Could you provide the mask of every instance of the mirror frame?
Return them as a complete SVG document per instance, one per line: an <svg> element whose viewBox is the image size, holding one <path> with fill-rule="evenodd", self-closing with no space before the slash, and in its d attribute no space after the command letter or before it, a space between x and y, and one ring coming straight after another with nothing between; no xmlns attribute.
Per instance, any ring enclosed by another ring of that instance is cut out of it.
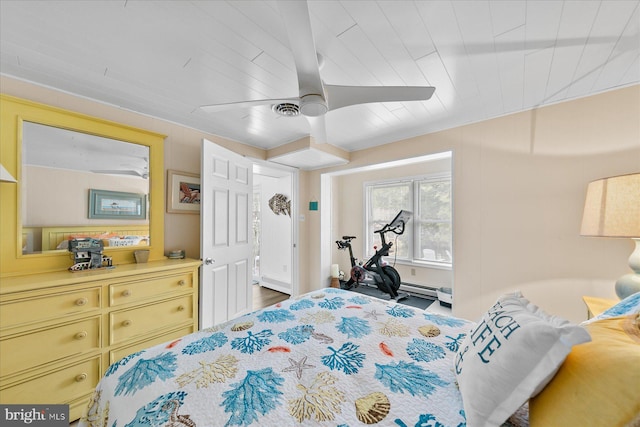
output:
<svg viewBox="0 0 640 427"><path fill-rule="evenodd" d="M67 251L54 251L31 254L22 254L22 214L22 186L20 178L22 174L22 123L27 121L147 146L149 147L149 220L151 245L144 248L150 250L150 261L164 259L164 142L166 136L156 133L66 110L7 95L0 94L0 159L3 166L19 181L15 183L0 183L0 202L2 206L2 214L0 220L0 277L32 273L66 270L73 263ZM112 257L114 265L135 263L133 251L141 247L123 247L110 249L107 254Z"/></svg>

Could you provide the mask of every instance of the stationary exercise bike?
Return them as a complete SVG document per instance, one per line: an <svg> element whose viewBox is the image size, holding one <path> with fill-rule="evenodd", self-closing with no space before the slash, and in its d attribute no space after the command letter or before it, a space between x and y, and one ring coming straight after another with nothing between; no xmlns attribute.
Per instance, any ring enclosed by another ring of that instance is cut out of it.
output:
<svg viewBox="0 0 640 427"><path fill-rule="evenodd" d="M399 274L395 268L385 263L382 257L389 255L389 250L392 246L394 242L386 242L385 233L392 232L398 235L403 235L405 228L405 224L412 218L412 212L401 210L396 216L391 223L387 224L381 229L373 232L380 234L381 241L382 245L379 249L375 248L377 252L365 263L358 263L353 253L351 242L356 236L343 236L341 240L336 241L339 250L349 250L351 266L350 278L343 286L344 289L350 289L354 287L358 287L360 283L371 284L375 284L379 290L388 294L392 300L400 300L408 297L409 294L397 292L401 283L401 279Z"/></svg>

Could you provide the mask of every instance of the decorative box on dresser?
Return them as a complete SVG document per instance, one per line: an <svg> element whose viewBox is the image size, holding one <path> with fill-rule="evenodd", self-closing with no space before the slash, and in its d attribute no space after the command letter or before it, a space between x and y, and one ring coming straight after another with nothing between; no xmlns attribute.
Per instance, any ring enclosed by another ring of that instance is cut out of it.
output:
<svg viewBox="0 0 640 427"><path fill-rule="evenodd" d="M175 339L198 329L198 268L201 261L184 259L155 261L143 264L124 264L115 268L78 272L57 272L5 278L0 289L0 402L5 404L16 403L41 404L68 403L70 407L70 419L75 420L81 416L98 381L110 364L131 353L156 344Z"/></svg>

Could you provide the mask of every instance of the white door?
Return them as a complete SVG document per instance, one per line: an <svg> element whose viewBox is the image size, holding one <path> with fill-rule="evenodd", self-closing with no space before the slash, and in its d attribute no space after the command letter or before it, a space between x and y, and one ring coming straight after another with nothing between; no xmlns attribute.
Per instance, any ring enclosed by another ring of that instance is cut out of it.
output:
<svg viewBox="0 0 640 427"><path fill-rule="evenodd" d="M206 328L251 311L252 300L251 280L252 236L250 231L251 208L253 188L252 181L252 162L240 155L203 139L202 150L201 181L201 254L203 261L201 269L200 296L200 328Z"/></svg>

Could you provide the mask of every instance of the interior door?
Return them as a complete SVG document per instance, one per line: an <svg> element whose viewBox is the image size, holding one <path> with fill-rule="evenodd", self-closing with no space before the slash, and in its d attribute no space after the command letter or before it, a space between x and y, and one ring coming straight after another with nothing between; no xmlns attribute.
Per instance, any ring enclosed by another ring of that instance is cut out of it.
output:
<svg viewBox="0 0 640 427"><path fill-rule="evenodd" d="M250 311L252 302L251 282L252 235L250 230L251 208L253 188L252 179L252 162L240 155L203 139L202 150L201 181L201 255L203 259L201 270L200 301L200 328L206 328L246 313Z"/></svg>

